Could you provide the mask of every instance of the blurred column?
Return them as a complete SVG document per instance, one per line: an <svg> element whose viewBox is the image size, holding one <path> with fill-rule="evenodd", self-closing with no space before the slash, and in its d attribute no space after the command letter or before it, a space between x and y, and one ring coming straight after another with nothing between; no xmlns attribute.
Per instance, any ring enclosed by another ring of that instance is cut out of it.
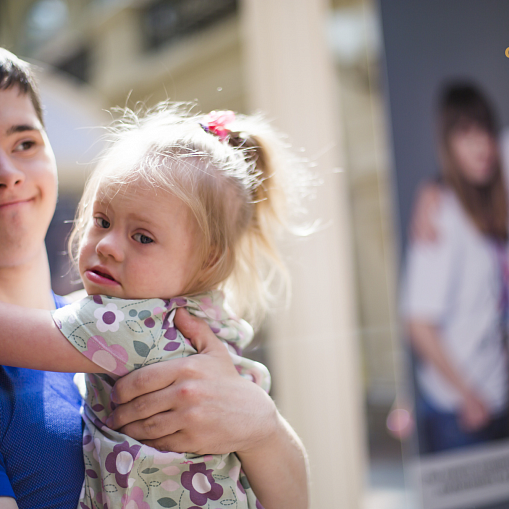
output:
<svg viewBox="0 0 509 509"><path fill-rule="evenodd" d="M98 22L94 27L94 33L91 39L94 55L93 60L94 64L92 80L92 85L105 97L114 102L120 95L124 101L128 91L124 91L121 82L122 78L134 67L139 63L139 57L142 47L141 34L137 10L128 5L134 2L124 2L125 7L113 9L108 13L108 5L103 6L104 16L97 15Z"/></svg>
<svg viewBox="0 0 509 509"><path fill-rule="evenodd" d="M327 226L307 240L295 242L287 254L291 261L293 295L290 309L275 316L270 329L272 364L274 370L277 402L281 410L303 439L309 454L311 467L311 508L358 509L361 505L363 466L365 453L362 393L356 329L355 298L347 182L345 174L333 170L341 164L341 136L338 119L340 114L332 65L325 38L325 24L328 5L325 0L244 0L242 9L247 89L250 110L263 110L279 129L289 134L293 147L306 147L304 155L318 163L317 169L323 182L312 205L311 216L320 219Z"/></svg>

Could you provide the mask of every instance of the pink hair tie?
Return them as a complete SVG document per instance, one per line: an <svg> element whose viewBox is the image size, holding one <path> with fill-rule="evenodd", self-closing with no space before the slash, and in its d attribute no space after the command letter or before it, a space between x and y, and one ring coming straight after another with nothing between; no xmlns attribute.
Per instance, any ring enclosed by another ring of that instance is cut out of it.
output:
<svg viewBox="0 0 509 509"><path fill-rule="evenodd" d="M227 140L231 132L231 130L227 127L235 121L235 115L233 111L230 110L226 111L212 111L204 118L205 122L200 124L205 131L215 135L222 141Z"/></svg>

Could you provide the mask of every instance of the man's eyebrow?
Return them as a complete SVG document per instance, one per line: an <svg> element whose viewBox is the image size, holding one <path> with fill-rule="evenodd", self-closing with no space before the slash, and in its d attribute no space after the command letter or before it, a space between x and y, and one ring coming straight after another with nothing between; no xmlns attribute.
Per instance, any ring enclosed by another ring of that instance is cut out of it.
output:
<svg viewBox="0 0 509 509"><path fill-rule="evenodd" d="M26 124L22 124L20 125L14 125L7 129L6 133L8 136L17 133L28 131L41 131L41 129L33 125Z"/></svg>

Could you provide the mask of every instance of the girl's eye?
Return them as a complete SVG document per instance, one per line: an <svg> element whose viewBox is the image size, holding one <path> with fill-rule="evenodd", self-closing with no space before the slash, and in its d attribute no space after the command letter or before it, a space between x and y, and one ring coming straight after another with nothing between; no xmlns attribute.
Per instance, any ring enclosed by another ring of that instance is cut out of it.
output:
<svg viewBox="0 0 509 509"><path fill-rule="evenodd" d="M24 141L23 141L16 146L14 150L16 152L21 152L26 151L33 147L35 145L35 141L31 140L26 140Z"/></svg>
<svg viewBox="0 0 509 509"><path fill-rule="evenodd" d="M102 228L106 229L110 227L110 222L105 219L101 217L97 217L93 219L95 223L99 228Z"/></svg>
<svg viewBox="0 0 509 509"><path fill-rule="evenodd" d="M133 235L133 239L138 242L142 244L147 244L155 242L149 237L145 235L140 233L137 233Z"/></svg>

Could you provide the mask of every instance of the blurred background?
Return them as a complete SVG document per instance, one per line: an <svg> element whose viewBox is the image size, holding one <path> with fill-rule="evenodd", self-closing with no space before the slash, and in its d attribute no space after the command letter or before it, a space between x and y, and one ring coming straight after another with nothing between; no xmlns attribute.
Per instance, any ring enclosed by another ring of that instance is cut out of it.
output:
<svg viewBox="0 0 509 509"><path fill-rule="evenodd" d="M115 106L136 106L138 100L150 106L163 99L195 102L198 110L230 109L247 113L261 110L284 132L295 149L311 162L323 181L310 212L313 218L320 218L325 227L308 240L284 246L294 278L293 302L289 310L279 309L263 326L251 355L266 361L274 375L273 397L309 450L312 482L312 508L413 509L417 507L405 486L401 443L388 432L386 420L403 383L403 357L396 310L400 238L397 193L393 188L394 162L384 41L398 66L392 93L420 106L415 116L430 108L432 84L427 82L426 97L419 92L419 74L413 73L415 89L405 89L407 65L427 41L428 28L441 12L419 12L425 2L401 1L347 0L4 0L0 1L0 45L37 64L48 132L57 158L60 183L59 203L47 240L55 292L65 294L80 287L67 262L65 240L91 164L101 149L101 127L112 117L105 110ZM427 144L432 144L428 113L421 127ZM409 110L402 106L397 112L402 134ZM418 179L411 173L403 193L413 193ZM452 22L458 6L457 0L448 2ZM437 49L431 48L426 65L432 68ZM411 199L399 197L406 208ZM436 10L444 2L431 2Z"/></svg>

